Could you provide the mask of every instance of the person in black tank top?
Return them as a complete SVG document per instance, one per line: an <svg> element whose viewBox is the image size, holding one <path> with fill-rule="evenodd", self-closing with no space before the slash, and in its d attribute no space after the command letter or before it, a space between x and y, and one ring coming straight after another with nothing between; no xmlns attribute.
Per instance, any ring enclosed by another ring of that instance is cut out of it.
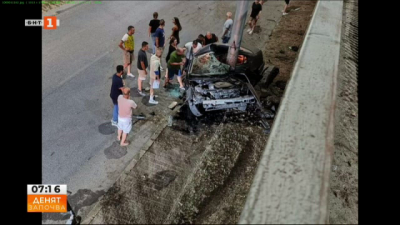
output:
<svg viewBox="0 0 400 225"><path fill-rule="evenodd" d="M286 5L285 6L283 11L283 15L287 15L288 14L287 9L289 5L290 1L291 0L285 0Z"/></svg>
<svg viewBox="0 0 400 225"><path fill-rule="evenodd" d="M255 3L254 1L252 7L251 16L250 14L251 20L249 22L249 29L247 31L250 35L252 34L256 25L257 21L258 20L260 16L260 12L262 11L262 1L258 0L255 0Z"/></svg>
<svg viewBox="0 0 400 225"><path fill-rule="evenodd" d="M178 18L176 17L174 17L173 22L175 25L172 29L172 33L170 37L171 39L171 37L175 37L177 41L178 45L180 42L179 33L182 29L182 27Z"/></svg>

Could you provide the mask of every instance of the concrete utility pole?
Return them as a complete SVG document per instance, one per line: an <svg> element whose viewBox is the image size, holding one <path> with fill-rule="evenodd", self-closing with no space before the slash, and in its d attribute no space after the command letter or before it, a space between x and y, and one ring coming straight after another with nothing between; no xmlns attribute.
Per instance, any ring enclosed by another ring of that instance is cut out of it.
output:
<svg viewBox="0 0 400 225"><path fill-rule="evenodd" d="M245 25L248 8L248 2L250 1L242 0L237 2L236 11L233 24L232 33L230 42L231 42L228 52L228 54L227 61L230 66L230 70L234 72L237 61L238 53L240 48L244 27Z"/></svg>

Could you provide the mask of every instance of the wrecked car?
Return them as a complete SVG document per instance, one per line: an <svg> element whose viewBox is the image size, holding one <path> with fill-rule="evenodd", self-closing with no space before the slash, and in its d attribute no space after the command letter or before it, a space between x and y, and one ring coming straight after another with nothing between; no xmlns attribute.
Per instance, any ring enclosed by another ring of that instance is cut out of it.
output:
<svg viewBox="0 0 400 225"><path fill-rule="evenodd" d="M204 47L197 52L193 54L193 58L187 67L186 84L186 99L193 115L198 116L202 116L206 111L223 110L234 110L245 111L250 107L257 107L257 98L253 86L262 79L265 70L263 56L261 50L242 47L240 47L237 62L234 71L230 70L230 66L226 63L229 46L225 44L211 44Z"/></svg>

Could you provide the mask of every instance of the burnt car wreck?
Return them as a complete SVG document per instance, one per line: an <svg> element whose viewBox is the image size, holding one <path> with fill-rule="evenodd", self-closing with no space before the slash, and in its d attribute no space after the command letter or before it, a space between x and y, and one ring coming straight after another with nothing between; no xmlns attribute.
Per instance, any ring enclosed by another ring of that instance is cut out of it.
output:
<svg viewBox="0 0 400 225"><path fill-rule="evenodd" d="M266 120L274 117L273 113L265 110L261 103L253 86L262 80L267 78L263 76L266 69L264 63L262 52L260 50L247 47L241 47L241 42L248 9L248 1L238 1L235 17L232 27L232 34L228 44L210 44L205 46L195 53L191 49L189 54L191 60L186 68L186 80L185 78L186 94L185 98L192 114L198 117L203 115L208 112L212 111L221 110L239 112L250 112L260 118L260 122L267 134L270 130L270 126Z"/></svg>
<svg viewBox="0 0 400 225"><path fill-rule="evenodd" d="M193 59L189 65L188 70L187 79L188 87L186 95L191 112L196 116L200 116L205 112L215 110L224 110L231 109L243 111L247 109L248 105L252 105L256 103L256 98L249 88L250 83L241 73L246 73L250 75L250 80L255 83L261 79L264 66L261 51L254 53L251 50L242 48L239 52L238 62L235 71L231 72L229 65L225 63L227 58L227 54L229 46L225 45L210 44L201 49L200 51L193 55Z"/></svg>
<svg viewBox="0 0 400 225"><path fill-rule="evenodd" d="M230 65L226 64L229 46L224 44L211 44L200 49L197 53L193 54L193 58L187 68L187 76L185 80L187 88L186 91L186 100L192 114L198 117L209 111L220 110L245 112L250 111L260 114L263 126L269 130L269 126L265 119L270 119L273 115L264 112L255 92L253 86L262 79L265 68L262 53L260 50L241 47L238 54L235 70L231 70Z"/></svg>

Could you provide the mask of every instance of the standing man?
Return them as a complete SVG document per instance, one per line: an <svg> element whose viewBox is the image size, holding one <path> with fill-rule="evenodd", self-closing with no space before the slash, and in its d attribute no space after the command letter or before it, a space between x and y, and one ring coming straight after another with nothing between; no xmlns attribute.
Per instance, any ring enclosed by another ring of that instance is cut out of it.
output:
<svg viewBox="0 0 400 225"><path fill-rule="evenodd" d="M157 49L155 55L151 56L150 61L150 96L149 103L152 104L158 104L158 101L155 101L154 98L154 93L153 84L156 79L159 83L160 81L160 75L161 57L161 49Z"/></svg>
<svg viewBox="0 0 400 225"><path fill-rule="evenodd" d="M138 80L138 92L141 96L145 96L145 95L142 91L142 81L146 79L147 73L148 64L146 52L148 49L148 43L144 41L143 43L142 41L142 47L140 51L139 49L138 55L137 66L139 75Z"/></svg>
<svg viewBox="0 0 400 225"><path fill-rule="evenodd" d="M119 45L119 47L123 50L124 54L123 56L124 60L124 68L128 67L128 71L127 75L131 77L135 77L134 76L131 72L131 65L134 58L134 53L133 55L134 49L134 35L135 29L133 26L129 26L128 29L128 33L124 35Z"/></svg>
<svg viewBox="0 0 400 225"><path fill-rule="evenodd" d="M193 53L196 53L201 47L202 49L202 46L199 42L198 44L198 40L194 40L193 42L187 42L189 43L185 44L186 54L186 62L184 68L185 68L189 65L190 61L191 59L192 61L192 56L190 54L191 49L193 49Z"/></svg>
<svg viewBox="0 0 400 225"><path fill-rule="evenodd" d="M118 118L118 138L117 136L118 141L122 141L120 143L121 146L127 146L129 143L126 139L132 128L132 108L135 109L137 108L137 104L132 100L130 98L130 89L126 87L122 89L123 95L119 95L118 100L119 111ZM121 133L122 135L122 140L121 137Z"/></svg>
<svg viewBox="0 0 400 225"><path fill-rule="evenodd" d="M208 31L205 38L205 45L207 45L213 43L218 42L218 38L215 34Z"/></svg>
<svg viewBox="0 0 400 225"><path fill-rule="evenodd" d="M246 31L251 35L252 34L258 20L260 16L260 12L262 11L262 5L260 4L260 0L255 0L255 2L253 2L251 16L250 14L251 19L249 23L250 28Z"/></svg>
<svg viewBox="0 0 400 225"><path fill-rule="evenodd" d="M111 121L112 126L117 126L118 122L118 96L122 94L123 85L122 76L123 72L124 74L124 68L121 64L116 67L117 73L113 75L112 80L112 84L111 89L110 96L112 100L114 105L113 112L113 118Z"/></svg>
<svg viewBox="0 0 400 225"><path fill-rule="evenodd" d="M163 52L165 44L165 33L164 29L165 25L165 21L162 19L161 18L159 27L156 29L155 34L155 44L156 48L160 48L162 51Z"/></svg>
<svg viewBox="0 0 400 225"><path fill-rule="evenodd" d="M165 44L165 30L164 32L165 21L162 19L161 19L159 28L156 29L156 33L155 34L156 40L155 44L156 48L161 50L161 57L162 55L164 50ZM161 71L163 70L163 69L160 65Z"/></svg>
<svg viewBox="0 0 400 225"><path fill-rule="evenodd" d="M165 87L169 82L169 80L173 80L174 76L177 75L177 78L180 85L180 89L183 90L185 90L182 80L182 75L181 66L184 65L183 59L185 58L184 53L184 49L179 47L178 46L177 50L171 53L170 58L168 62L168 76L166 80L165 81Z"/></svg>
<svg viewBox="0 0 400 225"><path fill-rule="evenodd" d="M227 15L227 19L224 24L223 29L222 42L224 43L228 43L230 39L231 35L232 26L233 24L233 20L231 19L232 15L232 13L231 12L227 12L226 17Z"/></svg>
<svg viewBox="0 0 400 225"><path fill-rule="evenodd" d="M160 25L160 20L156 19L158 18L158 14L159 13L155 12L153 14L153 20L150 21L149 26L149 38L151 35L152 41L152 45L153 49L152 53L154 56L156 48L155 50L155 48L156 38L155 33L157 29Z"/></svg>

